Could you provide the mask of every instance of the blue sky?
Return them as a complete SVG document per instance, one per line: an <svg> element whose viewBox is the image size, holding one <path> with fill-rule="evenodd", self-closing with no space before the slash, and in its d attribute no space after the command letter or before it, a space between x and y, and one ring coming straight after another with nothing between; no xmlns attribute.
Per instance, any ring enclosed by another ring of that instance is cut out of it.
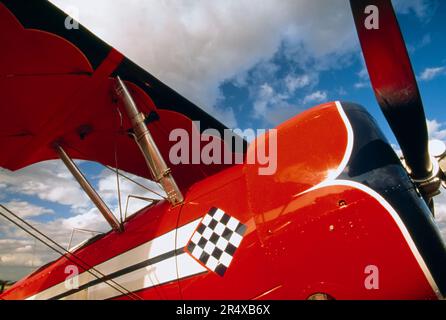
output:
<svg viewBox="0 0 446 320"><path fill-rule="evenodd" d="M240 1L192 2L171 1L165 2L134 0L124 7L122 1L53 0L57 5L74 15L91 30L230 127L249 128L270 128L305 109L326 101L337 100L353 101L364 105L377 120L392 143L396 142L375 100L364 66L347 1L339 0L329 2L309 0L277 2L266 0L256 2L247 0ZM93 230L107 230L106 224L60 163L53 161L34 165L14 173L0 169L0 201L33 222L62 244L67 244L72 228L85 228ZM403 0L394 2L400 23L419 82L432 137L446 140L445 90L446 86L446 44L444 35L446 31L446 2L437 0ZM34 267L56 256L44 248L0 220L0 278L16 279ZM117 213L116 177L97 163L80 162L80 167L112 208ZM446 197L441 196L437 202L438 222L446 231ZM122 180L124 199L126 194L151 195Z"/></svg>
<svg viewBox="0 0 446 320"><path fill-rule="evenodd" d="M238 111L237 118L238 124L243 127L264 127L279 124L277 118L268 119L253 117L256 102L256 98L253 88L266 85L272 88L276 94L286 97L278 101L287 104L281 112L282 117L286 117L289 109L298 112L320 102L316 98L307 103L302 103L306 96L318 91L322 93L321 101L334 100L345 100L359 103L366 107L378 121L380 125L392 143L397 144L381 112L377 103L364 68L363 59L359 51L351 52L331 66L329 70L324 70L318 74L318 79L311 79L310 84L296 90L291 94L287 87L287 76L300 77L307 75L309 70L318 68L314 65L301 67L294 62L287 52L287 44L282 43L278 50L271 59L260 63L248 71L247 76L243 75L242 81L238 78L226 80L222 86L223 96L219 103L223 105L232 105ZM418 14L412 9L400 11L398 15L399 22L407 45L414 70L418 78L420 91L425 105L426 115L429 119L435 119L440 122L445 122L446 118L444 102L444 90L446 86L446 48L445 33L446 3L442 1L428 1L429 10L423 14ZM438 69L431 78L421 75L430 68Z"/></svg>

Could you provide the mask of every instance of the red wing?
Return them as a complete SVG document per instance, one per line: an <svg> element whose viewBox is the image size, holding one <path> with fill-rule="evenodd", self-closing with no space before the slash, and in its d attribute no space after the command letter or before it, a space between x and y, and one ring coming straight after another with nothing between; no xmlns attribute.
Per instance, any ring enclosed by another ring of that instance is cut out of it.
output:
<svg viewBox="0 0 446 320"><path fill-rule="evenodd" d="M2 0L0 4L0 97L0 167L16 170L40 161L57 158L52 146L56 142L61 143L73 158L95 161L115 167L117 158L117 167L128 172L151 179L149 171L136 143L128 133L131 126L122 105L114 94L115 79L118 75L126 82L141 111L147 115L149 120L147 125L179 185L183 190L198 181L223 169L224 165L174 164L169 162L169 149L176 142L169 142L169 134L172 129L181 128L189 132L193 130L192 120L200 120L201 130L213 128L222 133L225 128L222 124L113 49L82 27L70 30L65 28L66 15L47 1Z"/></svg>

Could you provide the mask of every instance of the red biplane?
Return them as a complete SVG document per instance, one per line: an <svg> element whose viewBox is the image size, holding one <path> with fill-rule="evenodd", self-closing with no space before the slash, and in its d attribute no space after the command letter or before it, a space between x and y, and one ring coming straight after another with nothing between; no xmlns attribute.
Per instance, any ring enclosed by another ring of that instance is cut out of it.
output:
<svg viewBox="0 0 446 320"><path fill-rule="evenodd" d="M47 1L1 0L0 5L0 166L13 171L44 160L61 158L112 227L110 232L95 237L74 250L67 251L4 206L0 207L0 214L63 255L26 277L1 295L1 299L440 299L446 294L446 249L434 220L432 199L445 181L443 154L429 154L425 115L413 71L390 0L352 0L351 5L359 37L375 94L404 154L404 162L399 159L371 116L359 105L343 102L326 103L299 114L277 127L277 169L274 175L259 175L259 163L244 163L231 165L175 164L168 159L173 142L168 139L170 130L181 128L197 135L210 128L223 132L226 127L83 28L68 31L65 26L66 15ZM72 158L89 160L159 182L168 196L163 200L154 202L124 221L118 221L78 169ZM248 145L241 140L241 148L231 148L230 156L250 157L261 138L264 144L270 137L268 133ZM379 288L365 285L367 271L379 269ZM75 286L67 286L67 268L74 266L79 270ZM379 11L379 28L364 22L375 9ZM200 121L200 131L192 126L192 121ZM222 149L229 148L221 141Z"/></svg>

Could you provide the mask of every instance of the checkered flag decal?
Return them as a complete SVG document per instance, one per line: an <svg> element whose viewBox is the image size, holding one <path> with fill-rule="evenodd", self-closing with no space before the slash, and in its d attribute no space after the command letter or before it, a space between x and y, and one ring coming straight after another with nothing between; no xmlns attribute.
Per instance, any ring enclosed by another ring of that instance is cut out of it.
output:
<svg viewBox="0 0 446 320"><path fill-rule="evenodd" d="M201 221L186 247L189 254L202 263L205 267L221 276L223 276L232 261L234 254L241 242L247 227L235 218L230 216L220 209L216 208L211 208L210 210Z"/></svg>

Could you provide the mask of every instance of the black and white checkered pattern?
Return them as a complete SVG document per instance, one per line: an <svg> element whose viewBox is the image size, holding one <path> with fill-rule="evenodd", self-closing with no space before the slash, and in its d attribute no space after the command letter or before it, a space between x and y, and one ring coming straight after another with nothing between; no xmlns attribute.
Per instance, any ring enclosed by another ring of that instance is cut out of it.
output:
<svg viewBox="0 0 446 320"><path fill-rule="evenodd" d="M247 229L245 225L235 218L230 216L222 210L217 208L211 208L202 220L195 231L186 247L189 254L202 263L205 267L223 277L232 260L235 252L239 246Z"/></svg>

